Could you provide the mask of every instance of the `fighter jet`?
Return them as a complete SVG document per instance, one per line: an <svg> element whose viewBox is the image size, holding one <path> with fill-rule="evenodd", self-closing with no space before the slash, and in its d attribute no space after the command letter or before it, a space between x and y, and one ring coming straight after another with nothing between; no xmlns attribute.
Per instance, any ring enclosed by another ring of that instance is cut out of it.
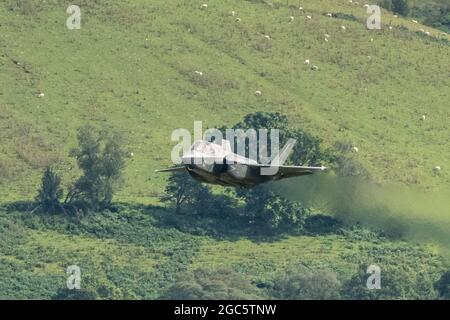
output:
<svg viewBox="0 0 450 320"><path fill-rule="evenodd" d="M289 166L284 165L297 140L290 138L279 154L275 155L271 160L269 164L260 164L256 161L252 159L244 157L232 152L230 142L222 138L222 144L200 140L196 141L182 157L182 166L175 167L159 170L157 172L187 172L195 179L201 182L225 186L244 187L253 187L257 185L271 181L293 177L307 175L319 172L325 171L327 167Z"/></svg>

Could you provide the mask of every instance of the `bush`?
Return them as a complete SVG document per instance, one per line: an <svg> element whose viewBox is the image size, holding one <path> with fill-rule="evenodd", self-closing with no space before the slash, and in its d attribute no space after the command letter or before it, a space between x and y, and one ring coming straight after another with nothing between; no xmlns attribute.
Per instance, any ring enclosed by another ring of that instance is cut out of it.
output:
<svg viewBox="0 0 450 320"><path fill-rule="evenodd" d="M180 275L175 283L167 289L161 298L165 299L182 300L243 300L256 299L260 298L257 293L257 289L251 285L249 281L245 279L239 274L230 269L223 268L218 270L198 269Z"/></svg>
<svg viewBox="0 0 450 320"><path fill-rule="evenodd" d="M299 266L297 267L291 267L276 277L273 292L274 296L281 299L290 300L333 300L340 299L340 289L341 285L335 273L327 270L313 270L304 266Z"/></svg>
<svg viewBox="0 0 450 320"><path fill-rule="evenodd" d="M383 300L398 299L435 299L437 296L432 280L424 273L417 272L414 270L409 270L392 265L385 266L381 271L381 289L373 289L371 290L367 288L367 280L370 275L366 273L367 266L361 265L358 271L349 281L345 283L343 293L347 299L366 300L372 300L379 299Z"/></svg>
<svg viewBox="0 0 450 320"><path fill-rule="evenodd" d="M63 190L60 185L61 185L61 178L57 174L53 172L52 168L48 167L44 170L41 182L41 186L39 190L36 198L36 202L41 206L43 210L51 212L55 212L57 210L61 210L60 200L63 195Z"/></svg>
<svg viewBox="0 0 450 320"><path fill-rule="evenodd" d="M120 186L122 172L125 166L125 161L128 153L123 149L123 139L119 133L106 130L97 130L90 126L84 126L78 130L78 140L79 146L71 151L71 155L76 159L79 167L83 172L82 176L76 181L69 191L65 202L71 204L78 202L83 203L88 208L94 210L100 210L109 207L114 194Z"/></svg>
<svg viewBox="0 0 450 320"><path fill-rule="evenodd" d="M437 290L439 298L442 299L450 299L450 271L446 271L448 272L444 273L437 283L436 282L435 289Z"/></svg>
<svg viewBox="0 0 450 320"><path fill-rule="evenodd" d="M408 15L410 10L408 0L392 0L392 11L401 15L406 16Z"/></svg>

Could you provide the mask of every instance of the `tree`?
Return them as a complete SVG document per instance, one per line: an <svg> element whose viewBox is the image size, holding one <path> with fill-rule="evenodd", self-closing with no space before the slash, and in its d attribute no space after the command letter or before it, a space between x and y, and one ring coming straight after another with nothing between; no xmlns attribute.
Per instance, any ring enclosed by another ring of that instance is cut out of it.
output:
<svg viewBox="0 0 450 320"><path fill-rule="evenodd" d="M121 177L125 164L127 153L122 146L123 142L122 136L116 132L104 129L98 130L91 126L85 126L79 129L77 138L79 146L71 151L71 155L76 159L79 167L84 172L81 176L73 185L69 191L66 198L66 203L72 203L80 201L88 205L90 209L96 210L105 208L109 206L112 200L114 194L120 186Z"/></svg>
<svg viewBox="0 0 450 320"><path fill-rule="evenodd" d="M161 198L162 201L173 205L177 214L181 213L182 207L184 204L192 209L201 207L201 204L208 198L209 192L208 188L192 178L185 173L174 172L169 178L165 190L165 194Z"/></svg>
<svg viewBox="0 0 450 320"><path fill-rule="evenodd" d="M392 11L401 15L406 16L408 15L410 10L408 0L392 0Z"/></svg>
<svg viewBox="0 0 450 320"><path fill-rule="evenodd" d="M233 270L226 268L222 268L215 270L200 268L191 272L187 272L179 276L174 284L165 291L161 298L175 300L238 300L259 299L258 292L256 288L247 280Z"/></svg>
<svg viewBox="0 0 450 320"><path fill-rule="evenodd" d="M450 299L450 271L446 271L441 277L437 283L436 282L435 289L437 290L439 298L442 299Z"/></svg>
<svg viewBox="0 0 450 320"><path fill-rule="evenodd" d="M247 189L242 188L236 190L236 195L245 202L244 214L253 222L267 228L274 229L284 227L300 227L304 223L308 210L298 202L291 201L267 189L260 187ZM321 144L321 140L300 129L291 129L289 125L287 116L281 114L277 112L257 112L248 115L240 122L233 126L234 129L240 129L244 130L253 129L257 130L262 129L268 130L278 129L280 134L279 139L280 147L284 145L289 138L295 138L297 142L292 153L286 163L298 165L321 165L332 160L332 157L322 151ZM268 150L272 142L269 134L268 139ZM257 140L259 141L260 137L258 132ZM221 132L225 133L223 127Z"/></svg>
<svg viewBox="0 0 450 320"><path fill-rule="evenodd" d="M302 207L300 203L288 200L287 199L261 187L257 187L250 189L237 189L235 193L245 201L244 213L249 221L261 227L274 230L281 228L289 228L300 227L303 225L308 212L306 208Z"/></svg>
<svg viewBox="0 0 450 320"><path fill-rule="evenodd" d="M429 299L436 299L437 293L434 288L433 282L427 274L414 270L413 268L409 269L392 265L385 265L381 271L381 289L367 289L367 280L371 274L367 274L367 265L361 265L357 273L348 281L344 285L342 292L345 297L349 299L364 300L370 300L379 299L383 300L402 299L418 299L422 300Z"/></svg>
<svg viewBox="0 0 450 320"><path fill-rule="evenodd" d="M276 298L291 300L333 300L340 299L340 289L341 285L335 273L327 270L315 269L311 269L304 266L299 266L293 267L291 266L276 277L274 288L274 294Z"/></svg>
<svg viewBox="0 0 450 320"><path fill-rule="evenodd" d="M63 190L61 187L61 178L55 173L51 167L47 167L44 171L41 181L41 186L39 190L36 198L36 202L45 210L50 212L54 212L62 209L60 201L63 195Z"/></svg>

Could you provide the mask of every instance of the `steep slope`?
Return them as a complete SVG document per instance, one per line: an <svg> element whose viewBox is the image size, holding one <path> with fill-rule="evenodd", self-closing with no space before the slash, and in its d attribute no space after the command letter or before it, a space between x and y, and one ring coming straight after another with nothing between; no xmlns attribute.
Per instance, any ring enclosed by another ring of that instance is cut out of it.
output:
<svg viewBox="0 0 450 320"><path fill-rule="evenodd" d="M68 30L65 26L67 1L28 1L28 7L20 7L12 0L0 6L1 26L0 72L1 200L32 198L43 166L54 163L67 182L77 175L67 154L74 143L76 128L85 123L113 126L128 135L130 151L135 155L127 169L126 186L119 199L153 203L163 187L164 177L153 174L154 169L170 164L171 132L180 127L192 130L193 120L204 120L204 127L234 123L247 113L255 111L280 111L289 115L291 123L321 137L328 146L344 139L359 148L358 158L374 175L378 181L398 181L430 187L448 186L450 150L448 144L450 50L447 36L429 28L431 37L417 31L423 27L383 11L383 30L369 31L365 28L366 13L362 3L357 5L344 1L301 1L304 11L299 10L297 1L274 1L211 1L205 11L197 1L81 1L82 30ZM306 58L319 67L318 72L303 64ZM438 175L432 170L437 164L444 168ZM262 97L255 97L254 90L262 90ZM195 75L194 70L202 70L203 76ZM326 33L330 35L329 42L324 41Z"/></svg>

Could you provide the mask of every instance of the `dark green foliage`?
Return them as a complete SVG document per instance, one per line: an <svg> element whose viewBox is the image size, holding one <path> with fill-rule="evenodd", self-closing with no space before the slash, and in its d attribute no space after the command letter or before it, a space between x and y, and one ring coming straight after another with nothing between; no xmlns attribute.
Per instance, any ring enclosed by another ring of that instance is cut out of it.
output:
<svg viewBox="0 0 450 320"><path fill-rule="evenodd" d="M406 16L409 14L410 10L409 4L408 0L392 0L392 11L401 15Z"/></svg>
<svg viewBox="0 0 450 320"><path fill-rule="evenodd" d="M273 295L279 299L296 300L333 300L340 299L340 292L341 284L335 273L327 270L313 269L303 266L291 266L291 267L279 274L274 281Z"/></svg>
<svg viewBox="0 0 450 320"><path fill-rule="evenodd" d="M436 289L438 293L438 297L441 299L450 299L450 271L446 271L435 285L435 289Z"/></svg>
<svg viewBox="0 0 450 320"><path fill-rule="evenodd" d="M357 273L345 284L342 292L346 298L351 299L363 300L386 299L436 299L437 294L434 288L432 278L425 272L419 272L406 266L396 266L391 264L381 268L381 289L367 289L367 280L370 275L366 273L367 269L367 265L361 265Z"/></svg>
<svg viewBox="0 0 450 320"><path fill-rule="evenodd" d="M54 212L62 209L60 201L63 195L63 190L61 187L61 179L49 166L44 170L41 182L41 186L39 190L36 198L36 202L41 206L43 210L50 212Z"/></svg>
<svg viewBox="0 0 450 320"><path fill-rule="evenodd" d="M241 300L256 299L260 298L255 287L253 287L249 281L245 279L239 274L230 269L222 268L217 270L203 269L198 269L180 275L174 284L168 288L161 298L165 299L186 300Z"/></svg>
<svg viewBox="0 0 450 320"><path fill-rule="evenodd" d="M165 190L165 194L161 197L161 201L169 203L174 207L177 214L181 213L182 205L190 209L200 210L205 201L209 197L209 192L208 188L188 175L188 173L184 173L174 172L169 178Z"/></svg>
<svg viewBox="0 0 450 320"><path fill-rule="evenodd" d="M114 194L120 185L122 172L125 166L125 161L127 154L123 148L123 139L120 134L107 130L97 130L91 126L85 126L79 129L77 138L79 146L72 150L71 154L77 161L79 167L83 173L81 177L77 180L69 191L65 203L83 202L88 205L88 209L97 210L108 207L111 203Z"/></svg>
<svg viewBox="0 0 450 320"><path fill-rule="evenodd" d="M308 213L307 209L302 207L300 203L288 200L287 199L261 187L256 187L251 189L240 189L236 190L237 195L241 197L245 202L243 213L251 224L255 226L274 231L274 230L287 229L293 230L301 228Z"/></svg>

